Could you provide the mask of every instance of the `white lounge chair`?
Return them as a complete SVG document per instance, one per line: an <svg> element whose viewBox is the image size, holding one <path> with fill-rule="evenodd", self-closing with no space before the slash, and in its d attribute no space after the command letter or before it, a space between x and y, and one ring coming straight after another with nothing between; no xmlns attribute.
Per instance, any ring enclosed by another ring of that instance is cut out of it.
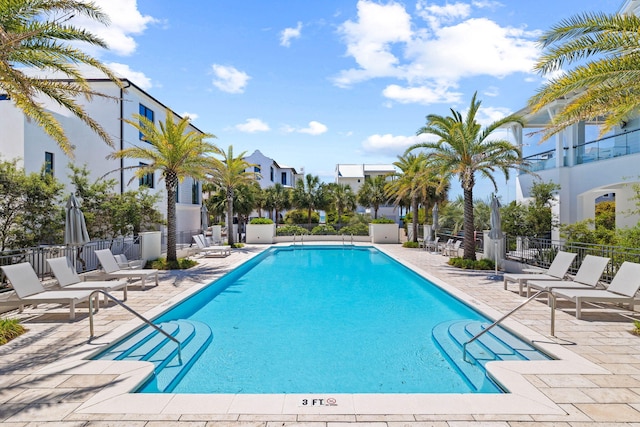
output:
<svg viewBox="0 0 640 427"><path fill-rule="evenodd" d="M35 305L42 303L69 304L70 312L69 318L72 322L75 318L75 305L90 300L92 290L46 290L34 271L32 266L27 262L17 264L4 266L1 268L12 285L18 300L9 300L3 303L3 305L18 305L21 312L24 305L28 304ZM95 294L95 309L98 310L98 296Z"/></svg>
<svg viewBox="0 0 640 427"><path fill-rule="evenodd" d="M599 281L601 276L610 260L611 259L598 256L586 255L581 264L576 274L572 280L556 280L552 281L544 280L528 280L526 284L527 288L527 296L531 296L531 289L544 290L549 290L557 288L576 289L592 289L596 287Z"/></svg>
<svg viewBox="0 0 640 427"><path fill-rule="evenodd" d="M95 253L107 277L122 278L140 278L142 291L145 287L146 279L151 276L155 276L155 284L158 285L158 269L121 269L118 264L112 253L109 249L105 249L101 250L96 250Z"/></svg>
<svg viewBox="0 0 640 427"><path fill-rule="evenodd" d="M426 242L425 246L425 250L428 250L433 249L433 252L437 253L439 250L439 241L440 237L436 237L434 240L428 241Z"/></svg>
<svg viewBox="0 0 640 427"><path fill-rule="evenodd" d="M194 235L193 238L194 241L198 247L199 251L202 252L205 257L210 256L226 256L230 255L231 251L230 246L226 246L220 245L210 246L206 245L206 241L204 235L200 234L201 235Z"/></svg>
<svg viewBox="0 0 640 427"><path fill-rule="evenodd" d="M82 281L78 275L70 260L66 257L60 257L58 258L46 259L53 273L61 288L66 289L91 290L104 290L108 292L119 290L123 290L123 301L127 300L127 280L103 281ZM108 297L104 294L104 304L106 305L108 301Z"/></svg>
<svg viewBox="0 0 640 427"><path fill-rule="evenodd" d="M549 267L546 271L542 270L538 273L529 270L525 273L504 273L504 289L507 290L507 286L509 282L517 283L519 287L519 295L523 295L523 287L528 280L561 280L564 278L577 254L559 251Z"/></svg>
<svg viewBox="0 0 640 427"><path fill-rule="evenodd" d="M609 285L606 289L554 289L552 292L555 297L572 301L576 303L576 318L581 319L581 307L583 302L612 303L625 304L629 304L632 311L634 310L635 296L640 288L640 264L629 262L623 262Z"/></svg>
<svg viewBox="0 0 640 427"><path fill-rule="evenodd" d="M114 254L114 258L115 258L119 266L123 269L140 269L144 268L146 264L146 260L142 259L136 260L128 260L125 254Z"/></svg>

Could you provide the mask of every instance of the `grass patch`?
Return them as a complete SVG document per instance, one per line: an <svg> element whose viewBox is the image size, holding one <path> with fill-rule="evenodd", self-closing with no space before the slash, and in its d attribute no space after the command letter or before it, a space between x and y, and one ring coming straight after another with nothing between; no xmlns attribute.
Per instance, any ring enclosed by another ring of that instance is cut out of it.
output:
<svg viewBox="0 0 640 427"><path fill-rule="evenodd" d="M176 261L168 262L165 257L151 262L151 267L155 269L162 270L176 270L187 269L197 265L197 261L187 258L180 258Z"/></svg>
<svg viewBox="0 0 640 427"><path fill-rule="evenodd" d="M640 336L640 321L636 320L634 320L634 328L631 332L633 335Z"/></svg>
<svg viewBox="0 0 640 427"><path fill-rule="evenodd" d="M0 319L0 345L4 345L11 340L25 333L28 330L22 326L17 319Z"/></svg>
<svg viewBox="0 0 640 427"><path fill-rule="evenodd" d="M243 243L234 243L232 246L232 248L242 248L246 245Z"/></svg>
<svg viewBox="0 0 640 427"><path fill-rule="evenodd" d="M404 242L402 246L406 248L419 248L419 242L407 241L408 242Z"/></svg>
<svg viewBox="0 0 640 427"><path fill-rule="evenodd" d="M494 262L489 259L472 260L459 257L453 257L449 259L448 264L455 267L463 269L482 270L491 270L495 268Z"/></svg>

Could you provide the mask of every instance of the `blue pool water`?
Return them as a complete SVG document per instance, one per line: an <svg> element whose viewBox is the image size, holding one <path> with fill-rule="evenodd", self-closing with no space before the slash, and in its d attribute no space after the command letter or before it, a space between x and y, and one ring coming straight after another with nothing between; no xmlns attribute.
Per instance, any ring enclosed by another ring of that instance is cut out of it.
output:
<svg viewBox="0 0 640 427"><path fill-rule="evenodd" d="M452 331L468 328L469 322L488 323L482 315L376 249L367 247L298 246L270 249L207 287L154 321L158 323L183 319L207 326L211 333L200 354L186 372L182 371L170 385L159 387L162 378L150 380L139 392L218 393L437 393L501 392L487 377L479 364L453 363L447 340Z"/></svg>

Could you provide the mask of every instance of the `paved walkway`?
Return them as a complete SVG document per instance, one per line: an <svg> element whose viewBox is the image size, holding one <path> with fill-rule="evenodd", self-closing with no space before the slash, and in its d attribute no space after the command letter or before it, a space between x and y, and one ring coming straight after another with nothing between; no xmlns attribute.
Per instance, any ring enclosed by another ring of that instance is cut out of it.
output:
<svg viewBox="0 0 640 427"><path fill-rule="evenodd" d="M116 379L114 374L89 375L60 373L53 375L38 374L45 366L84 350L88 340L88 317L86 309L78 308L76 322L68 323L68 309L42 306L27 310L20 316L30 332L0 348L0 425L5 426L201 426L210 425L235 427L256 426L272 427L295 424L316 427L342 427L355 423L372 427L552 425L558 426L609 425L640 426L640 338L630 334L633 322L614 311L583 311L584 320L574 319L569 305L563 306L568 312L558 312L556 323L556 339L549 338L549 308L542 302L533 302L513 316L516 321L605 369L605 373L588 375L546 374L531 374L524 377L567 413L559 415L535 415L531 414L497 415L457 413L450 415L408 414L382 415L322 415L304 414L278 415L234 414L87 414L76 411L81 405ZM504 313L523 301L516 292L503 290L502 283L488 280L485 273L462 272L447 266L445 257L394 245L385 245L384 250L395 257L415 266L469 295L473 300ZM203 259L199 265L187 271L164 273L159 287L149 287L143 293L135 283L130 288L128 305L143 314L197 284L206 283L228 271L263 248L249 246L242 250L234 250L230 257ZM96 345L106 333L132 322L132 316L120 307L110 306L96 314Z"/></svg>

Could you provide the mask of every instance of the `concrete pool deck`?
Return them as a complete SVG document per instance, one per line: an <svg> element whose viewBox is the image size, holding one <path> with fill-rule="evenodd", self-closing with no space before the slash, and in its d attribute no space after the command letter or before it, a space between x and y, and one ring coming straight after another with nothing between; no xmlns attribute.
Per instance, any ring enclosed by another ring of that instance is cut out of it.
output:
<svg viewBox="0 0 640 427"><path fill-rule="evenodd" d="M549 308L542 302L532 302L514 315L508 326L544 346L549 345L567 357L568 362L543 370L530 361L528 367L496 367L492 374L521 390L531 405L520 407L528 401L503 395L477 396L469 401L464 395L445 395L439 402L423 396L338 395L340 405L303 408L300 402L306 396L231 396L213 401L199 395L127 395L113 389L131 387L131 381L148 373L145 364L95 361L88 363L81 358L119 333L139 324L123 309L113 305L96 313L96 338L88 345L88 317L86 309L78 308L76 322L68 323L68 309L30 308L20 315L30 332L0 348L0 421L3 426L61 425L78 426L92 425L201 426L211 422L228 425L274 426L280 424L338 425L356 422L374 426L427 425L580 425L596 423L640 426L640 338L629 334L633 323L615 310L584 310L582 321L573 318L571 305L561 304L568 312L557 311L556 338L549 337ZM488 273L461 272L446 265L446 257L395 245L381 245L382 250L450 287L449 291L468 295L471 304L482 307L492 315L507 312L523 301L514 290L504 291L501 282L487 280ZM137 282L132 283L128 304L141 313L159 312L180 294L191 292L261 251L264 247L248 246L228 257L199 259L201 264L187 271L162 274L159 286L140 291ZM397 406L389 405L389 400L397 400Z"/></svg>

